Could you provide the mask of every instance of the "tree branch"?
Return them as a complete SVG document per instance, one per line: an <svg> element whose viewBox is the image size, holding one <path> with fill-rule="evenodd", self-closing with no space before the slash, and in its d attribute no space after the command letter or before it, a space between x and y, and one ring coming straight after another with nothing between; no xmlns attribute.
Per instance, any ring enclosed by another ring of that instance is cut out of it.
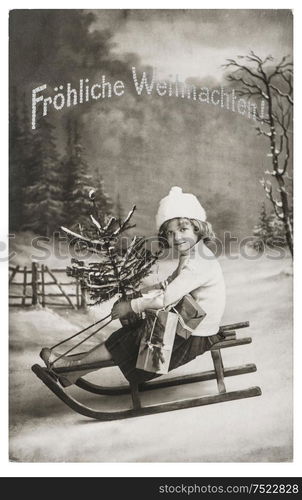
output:
<svg viewBox="0 0 302 500"><path fill-rule="evenodd" d="M278 208L282 208L282 202L275 200L273 196L272 187L271 183L262 179L260 182L264 188L266 195L270 200L272 203L274 210L275 213L278 218L283 221L284 219L284 214L278 210Z"/></svg>
<svg viewBox="0 0 302 500"><path fill-rule="evenodd" d="M293 104L293 100L291 96L287 93L285 93L278 89L278 88L271 84L269 84L270 88L271 88L276 92L277 92L279 96L284 97L287 99L290 104Z"/></svg>

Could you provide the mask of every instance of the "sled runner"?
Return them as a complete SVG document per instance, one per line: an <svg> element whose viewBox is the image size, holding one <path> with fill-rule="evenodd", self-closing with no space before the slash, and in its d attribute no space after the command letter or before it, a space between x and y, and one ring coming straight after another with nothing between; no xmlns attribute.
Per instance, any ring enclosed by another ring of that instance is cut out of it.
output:
<svg viewBox="0 0 302 500"><path fill-rule="evenodd" d="M102 421L107 421L140 416L194 407L252 397L261 395L261 389L256 386L245 389L233 391L227 391L224 378L257 371L255 364L249 364L228 368L224 367L221 354L221 349L248 344L252 342L251 337L237 338L236 330L249 326L249 322L240 323L222 326L220 330L225 334L225 340L215 344L211 350L211 354L214 366L214 370L175 377L168 379L145 382L139 385L130 383L131 384L123 386L107 387L94 384L82 378L77 379L76 385L80 388L91 393L99 395L112 395L131 394L132 402L132 408L119 411L105 412L90 408L79 402L70 395L67 390L62 387L53 371L36 364L32 366L32 370L52 392L68 406L81 415ZM198 382L216 379L218 388L217 394L210 395L168 402L147 406L142 406L139 392ZM91 365L83 365L82 370L110 367L115 366L114 362L110 360ZM55 373L60 373L59 367Z"/></svg>

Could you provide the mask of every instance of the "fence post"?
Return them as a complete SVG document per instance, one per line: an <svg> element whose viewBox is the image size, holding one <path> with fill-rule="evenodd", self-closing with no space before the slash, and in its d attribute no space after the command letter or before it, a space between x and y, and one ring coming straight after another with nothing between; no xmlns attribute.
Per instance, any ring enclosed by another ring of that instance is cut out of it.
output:
<svg viewBox="0 0 302 500"><path fill-rule="evenodd" d="M60 290L62 294L67 300L70 305L73 309L76 309L76 307L73 303L68 295L64 290L60 284L58 280L54 274L48 267L49 266L45 266L45 269L52 278Z"/></svg>
<svg viewBox="0 0 302 500"><path fill-rule="evenodd" d="M41 267L41 276L42 294L42 307L45 307L45 273L44 264L42 264Z"/></svg>
<svg viewBox="0 0 302 500"><path fill-rule="evenodd" d="M85 286L82 280L80 280L80 284L81 298L81 306L80 304L81 309L82 309L86 310L87 308L86 289Z"/></svg>
<svg viewBox="0 0 302 500"><path fill-rule="evenodd" d="M38 266L37 262L33 261L32 264L32 305L37 305L38 303Z"/></svg>
<svg viewBox="0 0 302 500"><path fill-rule="evenodd" d="M12 273L9 279L9 284L11 284L13 280L13 279L18 272L20 267L18 264L14 269L13 267L11 268L10 266L9 270L13 269L12 270Z"/></svg>
<svg viewBox="0 0 302 500"><path fill-rule="evenodd" d="M79 281L80 280L76 279L76 301L77 309L81 308L80 307L80 288Z"/></svg>
<svg viewBox="0 0 302 500"><path fill-rule="evenodd" d="M26 301L27 283L27 266L24 266L23 275L23 291L22 302L22 306L24 306L26 305Z"/></svg>

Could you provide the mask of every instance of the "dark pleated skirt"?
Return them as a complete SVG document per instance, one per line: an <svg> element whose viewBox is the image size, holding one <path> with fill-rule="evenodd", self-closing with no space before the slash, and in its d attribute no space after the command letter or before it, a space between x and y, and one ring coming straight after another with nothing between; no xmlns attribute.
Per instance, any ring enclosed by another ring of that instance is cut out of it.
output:
<svg viewBox="0 0 302 500"><path fill-rule="evenodd" d="M140 319L134 325L128 326L124 326L112 334L105 342L106 347L110 353L115 363L120 369L129 382L141 383L161 376L161 374L152 373L136 368L136 364L138 355L141 337L143 333L146 319ZM211 349L214 344L224 339L224 334L219 333L207 337L193 336L193 335L186 339L176 334L169 367L169 372L174 369L191 361L198 356Z"/></svg>

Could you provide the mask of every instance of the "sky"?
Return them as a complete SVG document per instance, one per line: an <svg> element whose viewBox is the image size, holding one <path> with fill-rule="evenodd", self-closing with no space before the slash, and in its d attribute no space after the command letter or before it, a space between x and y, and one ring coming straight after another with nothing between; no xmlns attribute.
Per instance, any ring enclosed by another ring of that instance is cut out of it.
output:
<svg viewBox="0 0 302 500"><path fill-rule="evenodd" d="M94 11L97 19L90 29L102 29L107 28L115 33L113 40L116 45L114 50L116 54L129 53L137 53L144 63L157 69L159 77L164 78L177 75L183 80L189 77L205 78L209 76L219 81L223 74L222 66L228 58L248 53L251 48L260 56L272 55L278 58L287 53L292 54L291 15L291 10L235 10L136 10Z"/></svg>
<svg viewBox="0 0 302 500"><path fill-rule="evenodd" d="M91 168L103 176L106 191L115 202L119 196L125 213L132 202L137 204L138 229L144 234L154 231L154 216L158 202L169 190L172 184L181 186L185 192L194 192L204 204L217 233L230 229L240 235L249 234L258 219L258 213L265 196L259 180L270 167L270 160L267 155L269 145L256 134L254 121L213 105L174 98L139 96L134 92L130 66L135 63L139 74L144 66L156 67L159 78L177 74L180 80L190 79L197 85L213 88L221 84L224 71L221 66L229 58L248 53L250 48L263 58L270 54L279 58L291 52L292 22L291 11L219 10L172 10L95 10L93 24L91 16L82 16L82 10L41 10L32 12L27 10L11 15L11 83L21 92L28 87L28 109L31 109L31 92L33 88L46 82L51 86L71 81L74 85L85 75L93 82L102 74L108 75L108 79L125 81L127 92L120 98L89 103L71 110L82 123L82 139ZM66 140L65 118L70 110L66 109L48 116L56 124L56 137L60 154L65 154Z"/></svg>

